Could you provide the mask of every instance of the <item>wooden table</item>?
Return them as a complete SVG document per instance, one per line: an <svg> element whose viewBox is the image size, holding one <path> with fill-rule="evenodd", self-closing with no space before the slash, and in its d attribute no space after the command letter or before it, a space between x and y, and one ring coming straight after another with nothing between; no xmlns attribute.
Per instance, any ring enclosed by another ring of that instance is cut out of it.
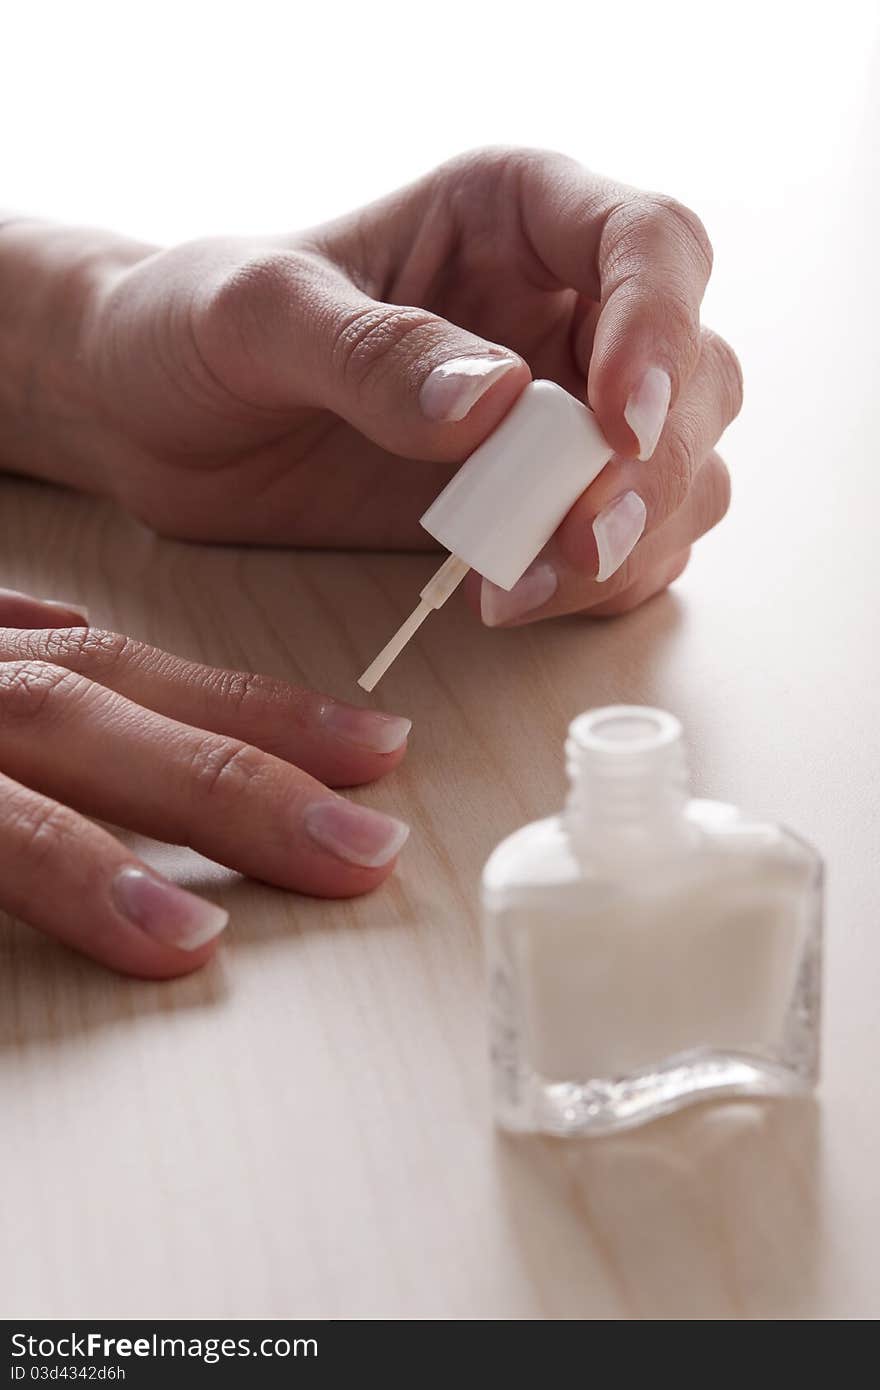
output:
<svg viewBox="0 0 880 1390"><path fill-rule="evenodd" d="M374 896L344 904L311 901L242 880L184 850L148 845L148 859L229 905L234 922L216 961L199 975L161 986L119 979L12 923L0 935L1 1305L5 1316L307 1316L487 1318L871 1316L879 1311L880 1147L877 1101L880 857L878 847L877 643L868 633L877 551L863 530L830 563L816 563L821 533L837 524L808 494L797 555L764 550L760 515L744 506L701 551L677 590L614 624L563 622L516 633L485 633L460 606L439 613L380 689L384 704L414 717L410 757L394 779L358 795L411 820L416 830L395 878ZM793 823L825 850L831 873L824 1084L820 1103L705 1107L620 1138L567 1145L498 1140L488 1121L476 879L489 849L513 827L558 805L563 791L561 747L567 721L581 708L618 699L667 705L687 721L698 791L728 796ZM104 505L32 483L6 480L0 486L4 580L33 591L85 600L95 620L204 661L263 670L355 697L354 678L403 613L432 561L424 557L323 555L203 548L159 540ZM834 509L845 527L860 460L848 457Z"/></svg>
<svg viewBox="0 0 880 1390"><path fill-rule="evenodd" d="M735 341L746 365L747 409L729 437L735 507L672 592L616 623L563 622L511 633L484 632L456 602L432 619L377 692L384 706L414 718L410 755L395 777L357 795L411 821L415 831L395 877L373 897L340 904L305 900L239 879L185 851L149 844L148 859L227 904L234 921L216 961L199 975L161 986L118 979L13 923L0 930L0 1311L8 1317L867 1318L880 1314L880 1118L878 1114L880 935L880 396L877 389L878 210L866 136L856 163L822 186L799 189L759 228L745 203L720 228L719 263L730 267L713 321ZM557 807L563 793L562 742L568 720L585 707L617 700L655 703L677 712L690 734L695 788L789 822L820 847L829 866L823 1086L817 1103L707 1106L615 1139L571 1144L500 1141L488 1123L477 883L486 853L513 827ZM405 613L432 563L428 557L325 555L205 548L158 540L105 505L25 481L0 480L0 583L87 603L94 621L205 661L273 673L357 700L355 678Z"/></svg>

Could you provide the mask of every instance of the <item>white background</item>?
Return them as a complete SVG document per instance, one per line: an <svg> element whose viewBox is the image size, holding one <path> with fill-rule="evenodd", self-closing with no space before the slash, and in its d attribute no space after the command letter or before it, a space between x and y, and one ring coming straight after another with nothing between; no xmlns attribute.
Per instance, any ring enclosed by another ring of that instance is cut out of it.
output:
<svg viewBox="0 0 880 1390"><path fill-rule="evenodd" d="M298 227L367 201L458 151L487 141L556 147L624 181L675 193L702 214L719 252L715 293L747 313L751 285L763 292L765 272L783 273L788 240L811 233L794 222L848 170L854 134L871 117L870 90L879 80L880 7L875 0L845 0L830 6L807 3L574 3L367 3L199 2L5 3L2 32L0 205L108 225L160 243L209 232Z"/></svg>
<svg viewBox="0 0 880 1390"><path fill-rule="evenodd" d="M880 394L877 389L880 219L880 4L873 0L714 3L578 2L320 3L274 0L35 3L5 4L0 32L0 206L107 226L161 244L203 234L291 229L316 222L376 197L462 149L495 142L559 148L606 175L675 195L701 214L715 246L715 267L703 318L733 343L745 368L746 408L721 445L735 479L733 512L683 577L683 590L705 581L737 587L744 572L792 569L799 604L831 603L822 575L832 569L837 587L876 615L878 593L864 593L864 561L874 564L875 546L867 496L879 466Z"/></svg>
<svg viewBox="0 0 880 1390"><path fill-rule="evenodd" d="M317 222L386 192L457 151L487 142L561 148L602 173L678 196L703 216L717 256L703 317L736 347L745 368L747 406L722 446L734 474L734 512L706 549L734 585L743 566L785 562L787 550L800 557L799 593L806 593L817 569L833 563L839 583L873 545L860 475L873 472L880 419L876 374L880 288L880 5L874 0L714 3L559 3L311 3L188 3L6 3L2 27L0 206L101 224L162 244L201 234L289 229ZM859 534L832 558L822 550L830 523ZM818 472L829 485L805 490L800 479ZM700 582L695 564L682 583Z"/></svg>

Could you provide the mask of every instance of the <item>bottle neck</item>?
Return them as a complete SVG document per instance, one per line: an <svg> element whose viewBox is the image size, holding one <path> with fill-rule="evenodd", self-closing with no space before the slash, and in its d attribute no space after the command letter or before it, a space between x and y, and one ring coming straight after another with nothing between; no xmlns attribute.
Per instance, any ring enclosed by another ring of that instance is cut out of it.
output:
<svg viewBox="0 0 880 1390"><path fill-rule="evenodd" d="M565 749L570 786L565 813L566 827L576 851L588 853L591 859L614 859L670 853L690 840L689 826L684 814L688 798L688 773L681 727L674 717L662 711L634 706L613 706L583 714L572 723Z"/></svg>

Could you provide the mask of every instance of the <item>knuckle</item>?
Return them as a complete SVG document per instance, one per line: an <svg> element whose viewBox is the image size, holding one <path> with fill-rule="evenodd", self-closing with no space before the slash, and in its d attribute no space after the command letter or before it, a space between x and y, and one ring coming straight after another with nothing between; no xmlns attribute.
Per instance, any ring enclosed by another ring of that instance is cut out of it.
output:
<svg viewBox="0 0 880 1390"><path fill-rule="evenodd" d="M685 419L679 418L678 428L666 430L664 440L665 446L662 464L656 471L660 518L664 519L673 514L683 504L690 490L700 462L696 456L694 440L697 436L696 430L689 427Z"/></svg>
<svg viewBox="0 0 880 1390"><path fill-rule="evenodd" d="M699 357L701 339L700 332L699 311L683 292L676 289L674 283L670 281L662 289L655 292L654 321L661 325L679 363L690 372Z"/></svg>
<svg viewBox="0 0 880 1390"><path fill-rule="evenodd" d="M712 245L704 224L695 212L675 198L668 195L656 194L645 199L647 215L661 226L664 234L671 235L684 251L696 256L707 278L712 268L714 254Z"/></svg>
<svg viewBox="0 0 880 1390"><path fill-rule="evenodd" d="M211 290L209 309L223 320L229 316L237 320L245 312L259 312L260 306L288 295L291 281L298 273L301 257L297 252L272 249L250 255L225 271Z"/></svg>
<svg viewBox="0 0 880 1390"><path fill-rule="evenodd" d="M264 753L274 754L288 761L290 754L292 732L308 736L321 727L321 712L325 702L319 694L265 675L222 669L209 672L208 681L214 695L228 707L227 728L235 728L239 736L246 741L252 739Z"/></svg>
<svg viewBox="0 0 880 1390"><path fill-rule="evenodd" d="M17 843L17 850L32 866L56 859L76 832L76 819L73 813L58 803L29 795L11 808L9 828Z"/></svg>
<svg viewBox="0 0 880 1390"><path fill-rule="evenodd" d="M440 186L443 212L448 219L454 255L475 279L497 277L498 260L506 258L518 266L529 282L550 292L559 289L559 282L535 247L532 232L536 211L551 197L576 199L578 162L547 149L497 145L480 147L455 158L443 168ZM592 212L585 206L584 215L589 218Z"/></svg>
<svg viewBox="0 0 880 1390"><path fill-rule="evenodd" d="M508 164L515 153L515 147L486 144L457 153L441 164L439 172L454 182L463 177L491 175Z"/></svg>
<svg viewBox="0 0 880 1390"><path fill-rule="evenodd" d="M457 226L486 227L490 221L496 232L505 222L510 208L517 203L516 194L533 163L525 158L526 152L516 147L497 145L476 148L454 157L444 168L443 186L447 205Z"/></svg>
<svg viewBox="0 0 880 1390"><path fill-rule="evenodd" d="M584 170L578 161L567 155L551 149L504 145L487 145L472 149L454 157L441 167L442 185L452 208L466 208L472 225L479 226L490 247L495 247L511 223L521 231L526 211L524 203L531 196L543 200L550 186L567 181Z"/></svg>
<svg viewBox="0 0 880 1390"><path fill-rule="evenodd" d="M620 285L631 279L638 279L640 293L645 293L644 272L646 261L655 256L665 264L665 273L655 290L660 307L679 302L679 312L686 317L686 327L699 343L698 312L694 302L691 265L696 265L701 280L705 282L711 271L713 252L705 229L699 218L675 199L659 194L632 193L612 200L605 214L601 239L600 258L604 266L604 278L612 284ZM677 254L671 261L667 251L673 247Z"/></svg>
<svg viewBox="0 0 880 1390"><path fill-rule="evenodd" d="M42 636L40 656L45 660L81 673L85 672L106 675L131 658L138 644L124 635L116 632L91 629L72 629L68 630L49 630Z"/></svg>
<svg viewBox="0 0 880 1390"><path fill-rule="evenodd" d="M711 366L711 370L720 395L724 420L729 424L739 415L743 402L743 377L742 368L736 353L724 339L706 328L703 332L703 350L707 353Z"/></svg>
<svg viewBox="0 0 880 1390"><path fill-rule="evenodd" d="M217 671L213 678L217 694L238 713L253 702L255 692L254 686L258 678L250 673L224 669Z"/></svg>
<svg viewBox="0 0 880 1390"><path fill-rule="evenodd" d="M189 374L189 390L216 410L218 396L224 408L239 413L262 400L267 389L264 346L268 325L282 325L290 315L299 313L306 298L303 266L308 256L299 250L266 249L236 259L200 279L186 306L187 351L181 368ZM160 501L158 524L148 517L145 522L163 535L175 534L164 523L169 516L173 527L173 510Z"/></svg>
<svg viewBox="0 0 880 1390"><path fill-rule="evenodd" d="M429 330L436 320L428 311L412 306L387 305L379 303L369 305L350 316L337 331L332 349L331 365L349 385L357 389L362 387L386 364L388 360L412 335Z"/></svg>
<svg viewBox="0 0 880 1390"><path fill-rule="evenodd" d="M462 177L487 182L490 186L497 180L506 181L510 175L517 175L524 170L541 167L550 159L560 158L542 150L502 144L488 144L476 147L454 156L443 165L443 169L455 179Z"/></svg>
<svg viewBox="0 0 880 1390"><path fill-rule="evenodd" d="M217 695L230 706L236 715L245 719L253 712L257 714L265 713L267 704L271 698L273 682L266 677L258 674L222 669L213 673L211 678Z"/></svg>
<svg viewBox="0 0 880 1390"><path fill-rule="evenodd" d="M89 684L82 676L65 668L40 660L23 660L0 664L0 709L3 718L36 719L45 716L52 705L62 701L66 705L78 691Z"/></svg>
<svg viewBox="0 0 880 1390"><path fill-rule="evenodd" d="M262 757L254 748L244 742L217 735L208 735L199 741L191 757L190 770L200 795L209 799L219 797L240 796L248 791L264 766Z"/></svg>

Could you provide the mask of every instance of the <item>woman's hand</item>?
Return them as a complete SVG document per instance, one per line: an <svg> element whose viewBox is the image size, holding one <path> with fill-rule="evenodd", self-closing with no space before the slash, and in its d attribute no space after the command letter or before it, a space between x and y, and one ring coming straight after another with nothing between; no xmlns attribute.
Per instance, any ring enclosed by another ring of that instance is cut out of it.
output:
<svg viewBox="0 0 880 1390"><path fill-rule="evenodd" d="M372 890L388 875L409 831L402 822L346 800L326 788L371 782L396 766L404 753L410 721L348 706L285 682L192 664L114 633L90 630L76 611L0 590L0 907L119 971L158 979L187 973L205 962L228 918L224 910L168 882L87 817L93 816L158 839L189 845L215 861L281 887L320 896L346 897Z"/></svg>
<svg viewBox="0 0 880 1390"><path fill-rule="evenodd" d="M193 539L371 547L429 547L417 519L458 465L492 431L532 375L552 379L591 404L618 455L575 506L539 562L510 596L485 584L481 611L489 624L580 610L616 612L666 585L684 567L691 542L721 519L728 502L728 476L714 445L741 405L740 372L730 347L699 325L699 307L712 262L709 242L698 218L671 199L609 183L562 156L530 150L486 150L459 157L414 184L353 215L295 236L197 242L162 252L94 237L48 300L55 322L76 322L77 329L45 337L20 390L33 434L41 410L59 426L49 444L19 436L11 451L51 477L67 452L64 480L106 491L160 532ZM33 245L40 230L24 222L1 233L7 244ZM70 233L58 233L50 263L71 266ZM480 605L479 584L472 579L472 603Z"/></svg>

